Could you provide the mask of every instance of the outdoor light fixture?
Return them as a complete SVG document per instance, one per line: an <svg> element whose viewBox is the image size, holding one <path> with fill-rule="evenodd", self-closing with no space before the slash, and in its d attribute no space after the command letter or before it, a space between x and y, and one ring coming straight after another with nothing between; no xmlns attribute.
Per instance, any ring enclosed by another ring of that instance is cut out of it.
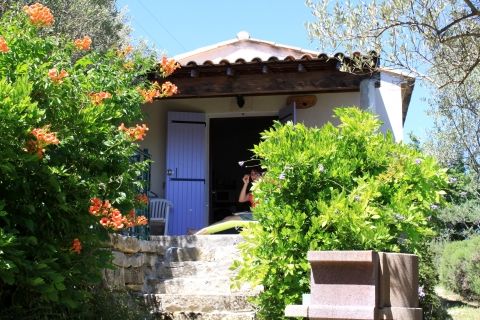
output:
<svg viewBox="0 0 480 320"><path fill-rule="evenodd" d="M237 95L236 98L237 105L239 108L243 108L244 104L245 104L245 100L243 96L241 95Z"/></svg>

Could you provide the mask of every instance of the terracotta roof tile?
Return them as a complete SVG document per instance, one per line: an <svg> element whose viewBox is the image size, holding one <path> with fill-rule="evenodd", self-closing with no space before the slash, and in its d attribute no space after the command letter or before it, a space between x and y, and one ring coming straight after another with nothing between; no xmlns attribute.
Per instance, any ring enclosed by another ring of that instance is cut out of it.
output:
<svg viewBox="0 0 480 320"><path fill-rule="evenodd" d="M322 53L291 46L280 44L274 42L256 39L252 39L247 32L243 31L238 33L236 38L197 49L174 57L181 65L193 67L198 66L232 65L236 64L265 63L287 61L285 62L320 60L318 61L325 62L331 59L342 59L347 58L345 54L340 51L332 56ZM377 53L373 51L367 54L373 57L377 57ZM353 52L352 56L360 55L360 52Z"/></svg>

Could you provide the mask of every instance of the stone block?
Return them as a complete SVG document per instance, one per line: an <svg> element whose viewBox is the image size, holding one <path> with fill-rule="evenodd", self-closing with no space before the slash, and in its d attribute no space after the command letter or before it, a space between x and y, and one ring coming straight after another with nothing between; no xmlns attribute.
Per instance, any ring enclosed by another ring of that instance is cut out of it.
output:
<svg viewBox="0 0 480 320"><path fill-rule="evenodd" d="M199 320L256 320L255 312L211 312L207 313L195 312L181 312L165 313L162 314L162 319L179 320L194 320L192 319Z"/></svg>
<svg viewBox="0 0 480 320"><path fill-rule="evenodd" d="M155 294L161 292L165 292L165 287L164 280L159 279L155 278L147 278L149 277L145 278L142 291L144 292L142 293L150 293Z"/></svg>
<svg viewBox="0 0 480 320"><path fill-rule="evenodd" d="M164 255L165 253L166 247L162 242L156 241L139 240L140 252L149 253L160 255Z"/></svg>
<svg viewBox="0 0 480 320"><path fill-rule="evenodd" d="M305 305L310 305L311 303L311 295L309 294L302 294L302 304Z"/></svg>
<svg viewBox="0 0 480 320"><path fill-rule="evenodd" d="M142 285L134 284L129 284L125 286L127 289L133 291L138 292L142 292L143 287Z"/></svg>
<svg viewBox="0 0 480 320"><path fill-rule="evenodd" d="M144 295L145 300L150 304L155 306L154 312L177 312L181 311L194 312L203 312L201 313L220 311L220 312L227 311L243 312L254 311L254 308L252 304L248 302L248 297L241 295L197 295L175 294L152 294L150 295Z"/></svg>
<svg viewBox="0 0 480 320"><path fill-rule="evenodd" d="M143 266L145 263L145 254L143 253L129 254L125 254L121 252L117 251L112 251L113 255L113 261L112 261L114 265L125 268L133 267L135 268Z"/></svg>
<svg viewBox="0 0 480 320"><path fill-rule="evenodd" d="M161 244L164 248L175 247L180 247L187 248L185 247L208 248L227 248L234 247L240 242L244 241L241 235L196 235L174 236L157 236L151 235L150 239L154 242Z"/></svg>
<svg viewBox="0 0 480 320"><path fill-rule="evenodd" d="M287 317L304 317L304 318L308 317L308 306L306 305L287 305L285 309L284 315Z"/></svg>
<svg viewBox="0 0 480 320"><path fill-rule="evenodd" d="M377 306L378 298L377 290L378 276L378 253L371 251L319 251L308 253L308 259L311 264L311 305L336 306L366 306L373 307Z"/></svg>
<svg viewBox="0 0 480 320"><path fill-rule="evenodd" d="M125 279L125 284L131 284L135 285L135 284L139 285L143 285L144 281L144 269L143 267L135 268L132 267L124 269Z"/></svg>
<svg viewBox="0 0 480 320"><path fill-rule="evenodd" d="M113 248L113 249L126 253L136 253L140 251L140 244L138 239L134 237L124 236L116 234L113 234L110 236L111 240L111 244Z"/></svg>
<svg viewBox="0 0 480 320"><path fill-rule="evenodd" d="M376 311L375 307L371 306L345 306L313 305L308 306L308 319L325 320L341 319L356 320L376 320Z"/></svg>
<svg viewBox="0 0 480 320"><path fill-rule="evenodd" d="M408 320L422 320L422 309L418 307L418 257L410 254L386 253L378 253L371 251L319 251L308 253L308 259L311 265L311 295L303 295L303 304L299 306L286 306L285 315L291 317L301 316L319 320L337 319ZM304 315L307 309L307 316Z"/></svg>
<svg viewBox="0 0 480 320"><path fill-rule="evenodd" d="M115 266L122 267L126 267L126 259L127 261L125 254L122 252L113 250L112 252L113 258L112 262Z"/></svg>
<svg viewBox="0 0 480 320"><path fill-rule="evenodd" d="M390 307L396 307L417 308L419 304L418 297L418 284L419 278L418 257L412 254L392 253L379 253L380 267L380 274L379 293L380 297L379 308Z"/></svg>
<svg viewBox="0 0 480 320"><path fill-rule="evenodd" d="M143 266L144 266L145 262L145 254L143 253L137 253L135 254L127 255L127 267L131 267L136 268Z"/></svg>
<svg viewBox="0 0 480 320"><path fill-rule="evenodd" d="M230 278L228 277L209 277L205 278L189 277L183 278L176 278L165 280L163 283L166 292L161 292L159 293L175 294L181 292L185 294L210 294L214 293L219 294L228 294L232 293Z"/></svg>
<svg viewBox="0 0 480 320"><path fill-rule="evenodd" d="M307 259L310 263L314 263L339 262L348 262L355 263L353 262L363 263L373 263L378 253L371 251L352 251L334 250L329 251L308 251L307 255Z"/></svg>
<svg viewBox="0 0 480 320"><path fill-rule="evenodd" d="M102 273L104 282L107 286L108 287L112 289L120 289L124 288L125 284L125 279L124 268L118 268L114 269L104 269Z"/></svg>
<svg viewBox="0 0 480 320"><path fill-rule="evenodd" d="M413 308L393 307L387 307L378 310L378 319L381 320L422 320L423 313L421 308Z"/></svg>
<svg viewBox="0 0 480 320"><path fill-rule="evenodd" d="M146 253L144 257L145 261L145 266L153 268L162 263L163 260L163 256L155 255L157 254L150 254Z"/></svg>
<svg viewBox="0 0 480 320"><path fill-rule="evenodd" d="M193 261L173 262L161 264L157 265L157 269L158 274L165 278L182 277L194 276L199 277L209 277L214 276L227 275L234 276L237 272L230 270L231 261L227 260L225 261Z"/></svg>
<svg viewBox="0 0 480 320"><path fill-rule="evenodd" d="M200 260L200 254L201 254L199 249L194 247L191 248L187 247L184 248L180 247L171 247L166 250L165 255L165 262L173 262L192 261L196 261Z"/></svg>

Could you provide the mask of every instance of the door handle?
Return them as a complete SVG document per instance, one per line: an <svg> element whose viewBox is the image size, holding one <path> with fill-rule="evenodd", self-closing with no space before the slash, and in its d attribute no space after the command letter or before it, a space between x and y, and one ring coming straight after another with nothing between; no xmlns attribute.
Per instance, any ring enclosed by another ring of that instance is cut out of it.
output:
<svg viewBox="0 0 480 320"><path fill-rule="evenodd" d="M167 169L167 176L171 176L175 175L175 177L178 177L178 168L175 168L175 170L171 169Z"/></svg>

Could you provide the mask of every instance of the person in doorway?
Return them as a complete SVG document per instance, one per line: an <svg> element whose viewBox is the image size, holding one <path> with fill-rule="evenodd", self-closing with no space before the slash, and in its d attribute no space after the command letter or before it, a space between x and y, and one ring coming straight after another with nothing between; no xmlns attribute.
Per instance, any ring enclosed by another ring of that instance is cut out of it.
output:
<svg viewBox="0 0 480 320"><path fill-rule="evenodd" d="M247 190L250 182L254 182L258 180L263 174L256 168L252 168L249 174L244 175L242 179L243 181L243 186L240 192L238 202L242 203L249 202L251 208L255 208L255 202L253 197L253 193ZM238 213L237 215L243 220L253 220L252 214L250 211L245 213Z"/></svg>
<svg viewBox="0 0 480 320"><path fill-rule="evenodd" d="M239 212L227 217L211 225L196 232L197 235L202 235L215 233L229 229L243 227L245 223L254 222L253 216L251 211L246 211L242 212ZM242 203L249 202L251 208L255 208L255 203L253 197L253 195L248 189L250 182L254 182L258 180L262 175L261 171L252 167L249 174L245 174L242 179L243 183L241 190L239 195L238 202Z"/></svg>

